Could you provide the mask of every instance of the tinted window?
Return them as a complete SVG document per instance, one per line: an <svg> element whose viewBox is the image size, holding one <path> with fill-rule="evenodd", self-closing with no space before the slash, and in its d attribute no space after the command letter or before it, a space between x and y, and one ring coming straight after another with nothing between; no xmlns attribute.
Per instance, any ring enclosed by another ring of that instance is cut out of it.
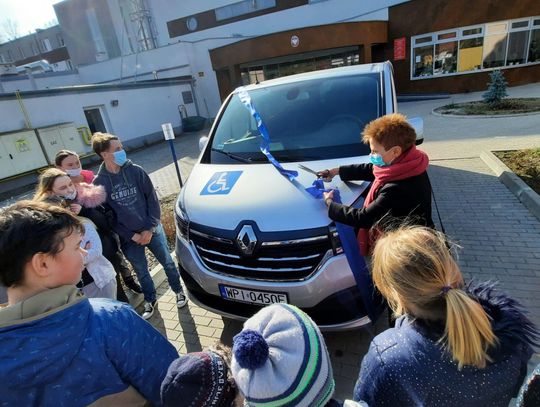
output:
<svg viewBox="0 0 540 407"><path fill-rule="evenodd" d="M270 150L277 159L283 162L339 158L369 154L369 148L361 142L361 133L365 125L382 114L382 104L378 74L370 74L335 78L318 79L256 89L249 92L254 106L259 113L268 130L271 139ZM219 122L212 140L212 151L209 158L212 163L227 163L245 160L256 162L266 162L266 158L259 150L261 137L254 120L236 94L230 100Z"/></svg>

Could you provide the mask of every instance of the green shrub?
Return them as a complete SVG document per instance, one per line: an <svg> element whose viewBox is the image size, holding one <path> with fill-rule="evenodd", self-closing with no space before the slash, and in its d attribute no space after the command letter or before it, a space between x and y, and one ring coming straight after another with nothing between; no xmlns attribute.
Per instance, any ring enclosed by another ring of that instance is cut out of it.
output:
<svg viewBox="0 0 540 407"><path fill-rule="evenodd" d="M507 82L503 74L500 70L494 70L490 75L490 80L487 91L482 95L483 101L491 107L489 108L496 108L500 106L503 99L508 96L506 89L507 89Z"/></svg>

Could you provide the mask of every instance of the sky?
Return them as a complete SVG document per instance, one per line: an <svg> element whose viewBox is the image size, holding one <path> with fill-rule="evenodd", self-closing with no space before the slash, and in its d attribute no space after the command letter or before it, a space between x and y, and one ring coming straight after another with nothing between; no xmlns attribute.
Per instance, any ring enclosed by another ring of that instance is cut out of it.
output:
<svg viewBox="0 0 540 407"><path fill-rule="evenodd" d="M4 20L11 19L18 23L18 29L20 36L26 35L30 32L34 32L36 28L43 28L47 23L56 18L52 5L63 0L0 0L0 35L4 35Z"/></svg>

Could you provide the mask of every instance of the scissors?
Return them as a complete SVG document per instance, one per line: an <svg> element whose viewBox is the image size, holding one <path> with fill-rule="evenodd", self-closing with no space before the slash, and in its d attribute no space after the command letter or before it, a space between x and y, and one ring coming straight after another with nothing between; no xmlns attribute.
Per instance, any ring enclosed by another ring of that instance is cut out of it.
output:
<svg viewBox="0 0 540 407"><path fill-rule="evenodd" d="M298 167L303 170L313 174L317 176L317 178L321 178L321 176L315 171L301 164L298 164Z"/></svg>

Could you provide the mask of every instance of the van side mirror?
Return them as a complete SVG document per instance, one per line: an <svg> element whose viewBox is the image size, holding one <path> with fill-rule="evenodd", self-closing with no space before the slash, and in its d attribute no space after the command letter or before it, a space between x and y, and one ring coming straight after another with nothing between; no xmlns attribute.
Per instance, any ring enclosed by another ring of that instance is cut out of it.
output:
<svg viewBox="0 0 540 407"><path fill-rule="evenodd" d="M208 141L208 137L206 136L204 136L199 139L199 150L202 151L205 147Z"/></svg>
<svg viewBox="0 0 540 407"><path fill-rule="evenodd" d="M409 124L413 127L416 133L416 143L414 144L418 145L422 144L424 140L424 123L422 118L418 117L416 117L408 119Z"/></svg>

